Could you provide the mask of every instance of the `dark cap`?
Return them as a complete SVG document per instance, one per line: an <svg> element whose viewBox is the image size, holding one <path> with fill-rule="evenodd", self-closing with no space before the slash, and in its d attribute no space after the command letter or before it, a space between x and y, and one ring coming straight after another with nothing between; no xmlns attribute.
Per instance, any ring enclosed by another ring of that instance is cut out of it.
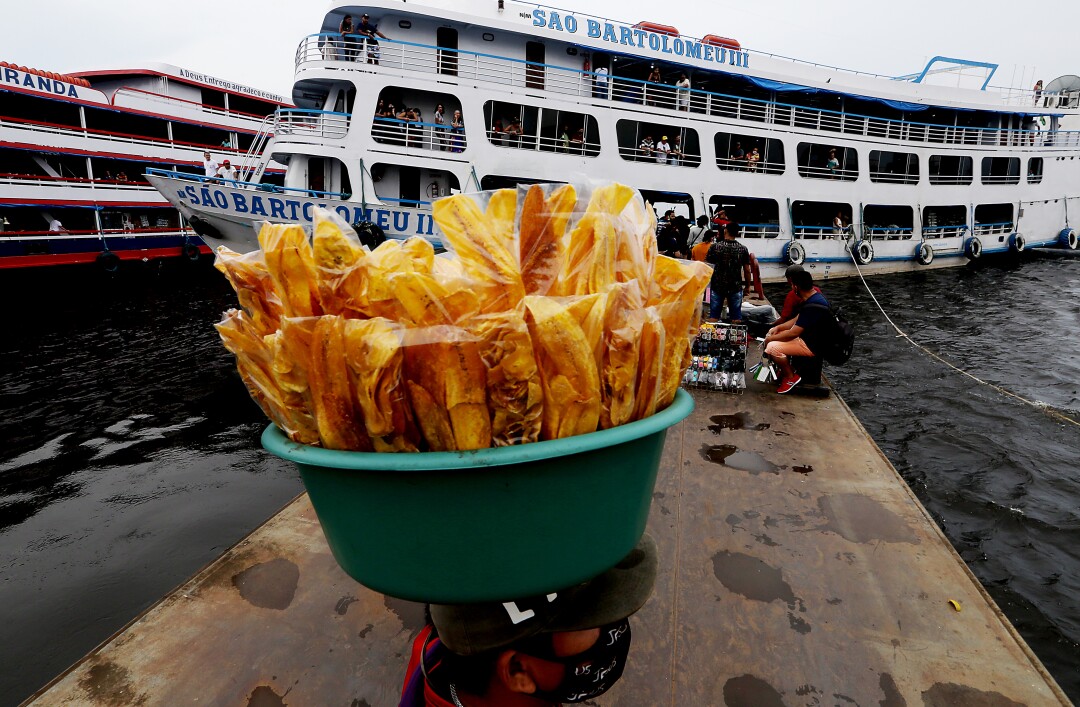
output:
<svg viewBox="0 0 1080 707"><path fill-rule="evenodd" d="M614 567L591 580L571 588L545 595L501 603L429 606L432 620L444 645L453 652L465 656L474 655L510 645L516 641L536 634L583 630L603 626L630 616L643 606L652 593L657 571L657 554L655 542L646 533L632 551Z"/></svg>

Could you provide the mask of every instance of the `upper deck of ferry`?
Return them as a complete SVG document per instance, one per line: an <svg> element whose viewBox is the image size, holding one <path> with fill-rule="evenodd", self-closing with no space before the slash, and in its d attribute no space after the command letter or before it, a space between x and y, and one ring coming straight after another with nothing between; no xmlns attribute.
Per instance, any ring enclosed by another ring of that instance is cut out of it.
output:
<svg viewBox="0 0 1080 707"><path fill-rule="evenodd" d="M470 2L377 0L361 5L349 2L333 3L318 33L303 38L296 51L296 82L293 99L300 109L324 108L319 104L320 90L338 80L354 81L358 73L397 76L437 75L439 83L475 86L476 80L512 91L617 107L637 103L635 110L686 113L903 142L971 146L1028 146L1037 151L1069 151L1080 147L1080 133L1062 129L1061 118L1080 115L1080 91L1040 91L997 88L992 83L998 67L989 63L935 57L920 71L904 76L885 76L806 62L743 47L738 41L715 35L689 37L673 27L643 22L633 24L506 0L477 0ZM342 35L339 22L348 13L357 25L365 12L385 36L370 46L359 32ZM648 101L649 92L680 94L680 100ZM673 84L685 72L691 87L680 91ZM343 125L349 111L340 111ZM951 85L939 85L946 76Z"/></svg>

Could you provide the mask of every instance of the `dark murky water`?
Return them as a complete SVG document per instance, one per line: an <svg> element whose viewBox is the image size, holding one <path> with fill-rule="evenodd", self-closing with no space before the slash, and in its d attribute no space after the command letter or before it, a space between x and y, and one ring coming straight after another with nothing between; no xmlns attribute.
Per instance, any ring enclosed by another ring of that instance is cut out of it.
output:
<svg viewBox="0 0 1080 707"><path fill-rule="evenodd" d="M303 489L293 468L259 451L262 414L248 398L211 326L233 299L221 277L208 267L175 262L165 267L134 267L111 279L91 270L0 274L6 316L0 350L0 596L0 705L22 700L261 523ZM832 281L825 293L844 306L860 335L856 356L846 367L826 369L845 399L947 533L957 549L1072 698L1080 698L1080 479L1077 474L1080 428L1067 426L948 371L892 334L858 281ZM950 359L995 383L1078 416L1080 405L1080 260L1028 262L1019 270L996 267L871 278L871 286L896 322ZM732 704L771 705L775 690L742 677L724 686ZM762 472L736 449L707 449L723 465L747 462L737 473ZM711 421L720 429L759 424L733 416Z"/></svg>
<svg viewBox="0 0 1080 707"><path fill-rule="evenodd" d="M127 267L116 277L106 277L91 268L20 273L0 271L0 296L6 304L0 348L0 611L0 704L15 704L36 690L257 526L303 489L294 468L261 452L257 438L265 423L237 377L211 326L233 299L222 277L205 262L196 267L183 263Z"/></svg>
<svg viewBox="0 0 1080 707"><path fill-rule="evenodd" d="M894 335L858 280L828 281L822 286L829 300L842 305L859 336L855 356L846 366L825 371L854 412L940 525L962 557L1072 699L1080 700L1080 427L1060 423L1039 410L1017 402L948 369ZM891 318L911 336L974 375L1080 419L1080 259L1028 261L1017 267L1005 264L870 278L867 282ZM774 301L780 291L769 287Z"/></svg>

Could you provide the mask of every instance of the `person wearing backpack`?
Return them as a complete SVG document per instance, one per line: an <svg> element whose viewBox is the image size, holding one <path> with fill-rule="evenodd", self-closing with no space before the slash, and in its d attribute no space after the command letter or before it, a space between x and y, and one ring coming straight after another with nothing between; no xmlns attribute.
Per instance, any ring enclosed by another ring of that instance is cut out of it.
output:
<svg viewBox="0 0 1080 707"><path fill-rule="evenodd" d="M781 382L777 392L786 395L803 380L794 371L789 360L791 356L803 356L807 357L822 356L833 345L837 326L828 301L815 287L811 273L802 270L791 273L791 282L801 307L798 316L774 327L767 335L764 342L765 353L778 365L782 373Z"/></svg>

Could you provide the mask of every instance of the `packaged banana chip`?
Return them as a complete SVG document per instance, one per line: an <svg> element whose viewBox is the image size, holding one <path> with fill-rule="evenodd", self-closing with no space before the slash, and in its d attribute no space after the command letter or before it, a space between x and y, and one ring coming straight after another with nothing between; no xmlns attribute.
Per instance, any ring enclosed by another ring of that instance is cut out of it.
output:
<svg viewBox="0 0 1080 707"><path fill-rule="evenodd" d="M670 404L691 360L691 342L699 323L701 295L712 273L706 265L657 256L655 212L635 190L624 185L579 186L552 183L440 199L431 212L449 252L440 256L426 239L389 240L370 251L336 214L317 208L310 238L300 226L265 224L259 234L261 250L244 256L219 247L216 264L237 292L241 310L229 310L217 328L252 396L265 412L293 441L335 449L381 452L461 451L563 438L614 427L647 417Z"/></svg>

